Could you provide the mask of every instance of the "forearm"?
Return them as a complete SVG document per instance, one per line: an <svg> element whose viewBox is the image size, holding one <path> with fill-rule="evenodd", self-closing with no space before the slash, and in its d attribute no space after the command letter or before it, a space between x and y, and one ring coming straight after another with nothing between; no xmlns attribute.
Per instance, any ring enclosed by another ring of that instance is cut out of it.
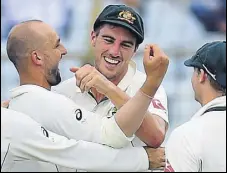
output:
<svg viewBox="0 0 227 173"><path fill-rule="evenodd" d="M165 120L164 120L157 115L153 114L152 114L149 112L147 112L145 117L139 129L137 130L136 135L136 136L150 147L155 148L159 147L162 143L164 140L167 128L166 128L167 126Z"/></svg>
<svg viewBox="0 0 227 173"><path fill-rule="evenodd" d="M105 94L119 110L115 116L116 121L118 125L127 137L131 137L139 128L142 123L148 108L151 102L151 97L153 97L154 96L156 92L158 87L155 85L150 85L154 82L151 82L147 80L141 88L136 94L135 96L130 99L130 98L127 94L117 87L112 86L110 90Z"/></svg>
<svg viewBox="0 0 227 173"><path fill-rule="evenodd" d="M110 100L116 107L118 109L119 109L129 100L130 100L131 97L129 96L123 91L118 87L114 85L106 95Z"/></svg>
<svg viewBox="0 0 227 173"><path fill-rule="evenodd" d="M129 137L133 135L139 128L143 120L149 106L151 102L151 99L145 96L140 92L142 91L138 91L134 97L133 97L119 109L115 116L116 121L119 126L126 136Z"/></svg>

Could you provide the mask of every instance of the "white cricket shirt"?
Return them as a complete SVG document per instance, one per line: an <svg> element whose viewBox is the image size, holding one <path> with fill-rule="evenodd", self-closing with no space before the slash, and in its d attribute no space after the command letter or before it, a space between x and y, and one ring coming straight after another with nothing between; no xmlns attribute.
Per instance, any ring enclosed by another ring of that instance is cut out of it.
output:
<svg viewBox="0 0 227 173"><path fill-rule="evenodd" d="M9 108L26 114L28 115L47 129L53 132L71 139L90 141L108 145L116 148L120 148L128 145L133 138L127 138L117 124L114 117L109 118L105 117L101 119L94 115L94 113L88 111L77 105L70 99L60 94L55 93L43 88L36 85L23 85L16 88L11 91L11 99L9 104Z"/></svg>
<svg viewBox="0 0 227 173"><path fill-rule="evenodd" d="M144 149L142 148L129 147L121 149L115 149L99 144L78 140L70 140L64 137L51 132L47 130L29 116L12 110L1 107L1 172L59 172L63 171L72 172L76 172L77 170L96 171L143 171L148 169L148 158Z"/></svg>
<svg viewBox="0 0 227 173"><path fill-rule="evenodd" d="M78 105L84 106L85 109L95 113L99 116L99 118L107 117L111 117L116 113L116 109L114 105L107 98L102 101L98 104L90 92L86 92L82 93L79 87L76 86L76 78L74 77L72 78L67 80L59 84L58 86L52 87L52 91L62 94L66 96L71 99ZM118 87L125 91L129 96L133 97L143 84L146 79L146 75L136 69L136 63L132 61L130 61L127 73L118 85ZM167 97L164 88L160 86L155 95L153 100L149 107L149 111L150 113L158 115L168 123ZM135 138L132 142L134 147L135 146L146 146L146 144L142 142L139 138L135 137Z"/></svg>
<svg viewBox="0 0 227 173"><path fill-rule="evenodd" d="M214 111L203 114L207 109L218 106L226 106L226 97L220 97L213 100L202 107L193 117L190 121L182 125L174 130L171 135L166 145L166 154L168 163L166 169L167 172L173 171L178 172L226 172L226 111Z"/></svg>

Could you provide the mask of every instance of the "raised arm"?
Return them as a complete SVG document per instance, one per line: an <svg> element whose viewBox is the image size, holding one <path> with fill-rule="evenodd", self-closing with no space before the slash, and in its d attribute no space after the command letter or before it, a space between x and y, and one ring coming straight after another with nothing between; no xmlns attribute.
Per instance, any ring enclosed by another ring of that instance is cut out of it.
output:
<svg viewBox="0 0 227 173"><path fill-rule="evenodd" d="M145 48L144 55L144 65L147 77L147 78L143 85L140 89L132 99L128 96L121 90L119 88L109 81L96 70L90 66L85 66L79 69L76 69L77 85L81 88L82 92L85 91L89 91L93 87L97 89L100 92L104 94L114 103L117 108L120 108L116 114L115 117L117 123L126 136L129 137L133 135L137 131L141 124L147 112L147 110L151 102L151 98L153 97L160 85L163 79L167 69L168 65L168 57L155 45L150 45ZM151 49L154 53L154 56L150 56Z"/></svg>

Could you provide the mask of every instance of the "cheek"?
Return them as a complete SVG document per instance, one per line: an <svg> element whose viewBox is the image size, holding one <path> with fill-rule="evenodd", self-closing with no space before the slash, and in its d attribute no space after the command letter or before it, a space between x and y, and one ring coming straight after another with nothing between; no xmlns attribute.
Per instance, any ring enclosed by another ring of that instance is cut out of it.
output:
<svg viewBox="0 0 227 173"><path fill-rule="evenodd" d="M134 54L134 51L130 50L131 51L127 50L127 52L125 49L123 52L122 50L122 55L125 62L129 62L132 58Z"/></svg>
<svg viewBox="0 0 227 173"><path fill-rule="evenodd" d="M198 82L196 81L198 80L196 74L193 74L191 81L193 89L195 90Z"/></svg>
<svg viewBox="0 0 227 173"><path fill-rule="evenodd" d="M96 61L101 59L101 56L107 52L108 52L109 46L109 45L104 44L100 42L96 42L96 43L93 49L94 51L95 56L96 60L95 58Z"/></svg>

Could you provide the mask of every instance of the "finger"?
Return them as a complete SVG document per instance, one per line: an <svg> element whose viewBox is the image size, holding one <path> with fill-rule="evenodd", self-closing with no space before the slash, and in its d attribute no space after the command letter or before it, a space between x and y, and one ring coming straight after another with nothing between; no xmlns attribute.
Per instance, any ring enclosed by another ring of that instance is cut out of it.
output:
<svg viewBox="0 0 227 173"><path fill-rule="evenodd" d="M70 71L74 73L78 71L80 68L78 67L72 67L71 66Z"/></svg>
<svg viewBox="0 0 227 173"><path fill-rule="evenodd" d="M81 67L83 68L81 68L75 73L76 79L76 83L79 88L81 84L81 82L83 79L84 78L91 73L90 70L86 70L88 69Z"/></svg>
<svg viewBox="0 0 227 173"><path fill-rule="evenodd" d="M166 166L166 162L162 162L161 165L161 167L165 167Z"/></svg>
<svg viewBox="0 0 227 173"><path fill-rule="evenodd" d="M91 81L87 82L84 88L84 89L86 92L90 91L90 90L94 85L94 83L95 85L94 80L89 80Z"/></svg>
<svg viewBox="0 0 227 173"><path fill-rule="evenodd" d="M164 53L159 46L155 44L151 44L150 47L150 48L153 52L153 56L156 57L161 57L165 54Z"/></svg>
<svg viewBox="0 0 227 173"><path fill-rule="evenodd" d="M166 162L166 158L162 158L161 160L162 162Z"/></svg>
<svg viewBox="0 0 227 173"><path fill-rule="evenodd" d="M82 92L87 91L85 88L86 84L93 79L91 75L92 74L90 74L86 76L81 80L80 87L80 88Z"/></svg>
<svg viewBox="0 0 227 173"><path fill-rule="evenodd" d="M148 61L150 58L150 46L148 45L146 45L144 51L144 62Z"/></svg>
<svg viewBox="0 0 227 173"><path fill-rule="evenodd" d="M161 162L158 166L158 169L161 169L165 167L166 165L166 163L165 162Z"/></svg>

